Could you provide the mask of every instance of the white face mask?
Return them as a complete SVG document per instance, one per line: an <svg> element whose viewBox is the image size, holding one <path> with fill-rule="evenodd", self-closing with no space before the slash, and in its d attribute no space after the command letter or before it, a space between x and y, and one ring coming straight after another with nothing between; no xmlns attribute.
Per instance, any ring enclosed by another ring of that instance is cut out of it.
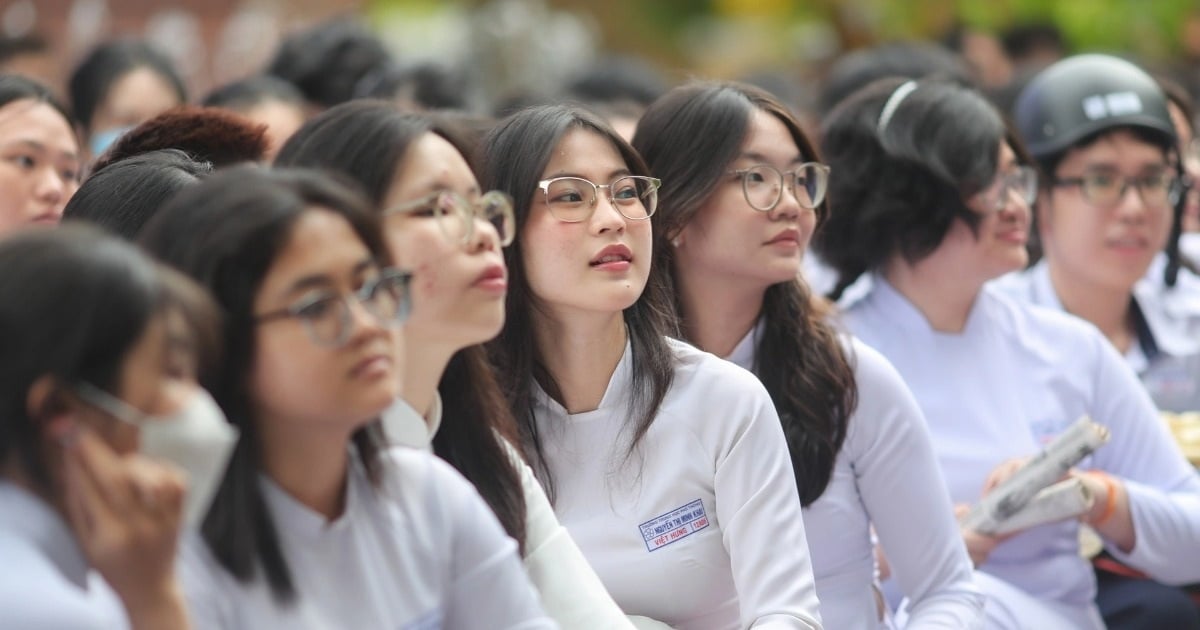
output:
<svg viewBox="0 0 1200 630"><path fill-rule="evenodd" d="M169 462L181 468L189 476L184 508L184 522L189 527L198 526L206 514L216 490L224 475L228 462L238 438L238 430L227 421L220 408L207 391L200 387L180 410L168 416L152 416L138 410L116 397L87 383L82 383L77 391L83 399L116 418L139 427L141 452L150 457Z"/></svg>

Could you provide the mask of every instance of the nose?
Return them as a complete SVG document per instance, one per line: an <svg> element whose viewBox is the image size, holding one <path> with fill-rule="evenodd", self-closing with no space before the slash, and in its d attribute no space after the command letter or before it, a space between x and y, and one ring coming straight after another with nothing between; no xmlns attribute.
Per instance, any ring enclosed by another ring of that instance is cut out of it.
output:
<svg viewBox="0 0 1200 630"><path fill-rule="evenodd" d="M351 327L347 337L347 343L356 345L364 340L373 338L379 335L391 333L393 328L397 328L399 324L390 324L374 314L365 304L356 297L346 297L345 302L347 309L346 324Z"/></svg>
<svg viewBox="0 0 1200 630"><path fill-rule="evenodd" d="M490 221L484 218L475 218L475 226L471 237L467 244L467 251L471 254L494 251L499 248L500 238L499 233L495 225Z"/></svg>
<svg viewBox="0 0 1200 630"><path fill-rule="evenodd" d="M612 231L623 232L626 226L626 220L608 194L601 194L597 192L595 199L596 207L593 213L590 223L593 231L598 234L602 234Z"/></svg>
<svg viewBox="0 0 1200 630"><path fill-rule="evenodd" d="M773 220L793 220L798 218L805 209L799 202L798 195L794 185L782 185L783 190L781 191L779 201L769 213Z"/></svg>
<svg viewBox="0 0 1200 630"><path fill-rule="evenodd" d="M52 168L46 168L35 183L34 194L38 200L56 206L61 206L65 204L68 184L64 178Z"/></svg>
<svg viewBox="0 0 1200 630"><path fill-rule="evenodd" d="M1117 202L1116 208L1117 216L1121 221L1139 221L1145 218L1147 209L1147 205L1139 188L1131 182L1126 182L1125 187L1120 196Z"/></svg>

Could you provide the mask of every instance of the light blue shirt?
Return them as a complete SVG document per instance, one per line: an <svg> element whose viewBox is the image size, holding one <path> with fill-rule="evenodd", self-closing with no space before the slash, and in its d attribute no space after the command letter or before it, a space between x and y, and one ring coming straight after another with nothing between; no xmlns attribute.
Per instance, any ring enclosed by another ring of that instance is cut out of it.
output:
<svg viewBox="0 0 1200 630"><path fill-rule="evenodd" d="M5 481L0 481L0 564L0 628L52 630L128 629L129 624L121 602L102 577L91 569L67 523L45 502L24 489Z"/></svg>
<svg viewBox="0 0 1200 630"><path fill-rule="evenodd" d="M1138 543L1128 555L1109 545L1115 557L1163 582L1177 584L1200 579L1200 478L1182 456L1137 377L1095 327L1066 314L1021 303L989 285L980 291L961 334L934 331L920 311L879 275L872 276L872 289L859 299L843 302L845 324L861 339L881 352L901 373L920 404L930 428L936 454L954 503L977 502L988 473L1007 459L1032 455L1084 413L1110 429L1112 441L1080 464L1081 469L1102 469L1125 481ZM1033 596L1074 607L1082 621L1094 615L1095 580L1090 565L1079 554L1077 521L1034 527L1000 544L981 569Z"/></svg>

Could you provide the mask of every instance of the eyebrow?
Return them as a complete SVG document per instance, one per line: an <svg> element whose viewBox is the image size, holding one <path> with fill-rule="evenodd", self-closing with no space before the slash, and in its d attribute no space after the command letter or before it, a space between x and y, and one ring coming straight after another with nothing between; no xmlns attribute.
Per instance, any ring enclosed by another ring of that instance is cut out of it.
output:
<svg viewBox="0 0 1200 630"><path fill-rule="evenodd" d="M562 171L558 171L542 178L543 180L564 177L572 177L591 181L589 178L579 173ZM632 175L631 171L627 168L621 168L611 171L606 181L611 182L616 179L623 176Z"/></svg>
<svg viewBox="0 0 1200 630"><path fill-rule="evenodd" d="M765 155L755 152L741 152L738 157L740 159L746 159L769 164L770 160ZM803 154L798 154L793 159L788 162L788 164L796 164L801 163L805 160Z"/></svg>
<svg viewBox="0 0 1200 630"><path fill-rule="evenodd" d="M6 144L1 147L3 149L9 149L16 146L23 146L42 153L47 153L56 154L61 158L67 158L78 162L80 159L78 152L66 151L56 151L37 141L26 139L21 139Z"/></svg>
<svg viewBox="0 0 1200 630"><path fill-rule="evenodd" d="M292 296L314 288L323 288L333 285L334 281L330 274L312 274L300 278L291 284L283 295L288 296ZM367 270L378 266L377 262L372 258L369 257L356 264L351 273L352 277L356 278L362 275Z"/></svg>

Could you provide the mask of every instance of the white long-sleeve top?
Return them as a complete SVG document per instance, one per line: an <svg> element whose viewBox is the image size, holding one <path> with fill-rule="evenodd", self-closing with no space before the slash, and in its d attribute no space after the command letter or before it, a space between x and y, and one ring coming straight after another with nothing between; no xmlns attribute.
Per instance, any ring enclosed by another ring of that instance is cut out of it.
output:
<svg viewBox="0 0 1200 630"><path fill-rule="evenodd" d="M934 448L953 501L963 503L977 502L988 473L1006 459L1031 456L1084 413L1110 429L1112 440L1080 464L1081 469L1100 469L1122 479L1128 491L1137 543L1129 554L1109 545L1115 557L1167 584L1200 580L1200 563L1182 559L1200 558L1200 478L1183 458L1134 373L1095 327L1066 314L1018 302L988 284L978 294L962 333L935 332L918 309L876 273L869 293L844 305L844 320L853 333L883 354L902 375L919 402L930 427ZM1039 598L1076 606L1081 620L1090 617L1095 588L1094 573L1078 551L1078 521L1034 527L1000 544L981 568Z"/></svg>
<svg viewBox="0 0 1200 630"><path fill-rule="evenodd" d="M632 422L629 418L632 354L628 343L597 409L572 415L538 387L535 391L534 415L553 482L556 513L625 613L648 616L682 629L769 628L820 628L817 597L795 481L780 423L767 392L753 375L738 367L680 342L668 340L676 361L675 380L634 455L627 457Z"/></svg>
<svg viewBox="0 0 1200 630"><path fill-rule="evenodd" d="M515 447L503 441L519 472L526 509L525 548L524 565L530 579L538 591L545 610L561 627L582 630L607 630L630 629L635 627L616 604L567 531L559 522L541 484ZM383 415L385 432L391 444L432 452L432 441L442 421L440 395L435 395L434 405L428 418L423 418L401 398ZM665 627L649 619L636 619L637 627L646 630Z"/></svg>
<svg viewBox="0 0 1200 630"><path fill-rule="evenodd" d="M1187 269L1181 269L1174 287L1166 287L1162 277L1167 258L1161 253L1150 266L1146 275L1134 285L1131 295L1137 338L1124 355L1126 362L1138 375L1158 408L1175 412L1200 411L1200 278ZM1043 260L1027 270L1007 275L995 282L995 286L1018 299L1059 311L1065 310L1051 279L1047 262Z"/></svg>
<svg viewBox="0 0 1200 630"><path fill-rule="evenodd" d="M836 459L830 482L821 497L803 510L823 622L827 627L848 630L881 628L874 592L875 555L870 529L873 522L897 582L909 600L907 629L966 629L982 627L983 596L972 580L973 568L961 538L921 411L899 374L879 353L850 336L843 341L853 366L858 390L858 404L849 421L846 437ZM753 369L759 325L740 341L727 359L746 369Z"/></svg>
<svg viewBox="0 0 1200 630"><path fill-rule="evenodd" d="M410 449L394 449L382 454L383 483L374 488L357 458L352 456L343 514L331 522L301 504L264 476L259 482L298 596L292 604L276 603L262 574L248 583L241 583L216 562L205 542L195 533L186 537L178 566L195 628L286 628L300 630L337 628L464 629L536 629L558 627L545 616L515 553L516 547L473 487L448 465L429 454Z"/></svg>
<svg viewBox="0 0 1200 630"><path fill-rule="evenodd" d="M120 599L100 574L91 568L67 522L46 502L27 490L8 481L0 481L0 558L4 568L0 572L0 628L95 630L123 630L130 626Z"/></svg>

